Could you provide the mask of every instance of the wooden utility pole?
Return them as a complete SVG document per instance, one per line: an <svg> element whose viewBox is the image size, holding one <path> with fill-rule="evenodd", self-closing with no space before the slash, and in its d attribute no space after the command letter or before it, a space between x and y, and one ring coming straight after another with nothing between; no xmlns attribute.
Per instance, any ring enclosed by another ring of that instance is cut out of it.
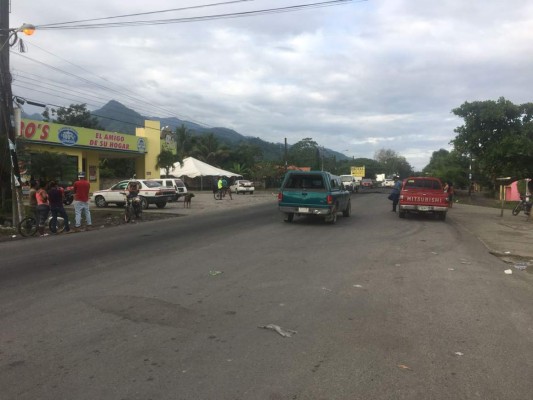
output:
<svg viewBox="0 0 533 400"><path fill-rule="evenodd" d="M17 226L22 217L22 185L16 151L16 143L13 100L11 84L12 80L10 69L9 54L11 35L16 35L16 32L10 30L9 25L10 0L0 0L0 105L0 134L6 138L7 146L6 152L9 152L11 161L11 183L13 218L13 225ZM9 184L1 180L0 184L3 188Z"/></svg>

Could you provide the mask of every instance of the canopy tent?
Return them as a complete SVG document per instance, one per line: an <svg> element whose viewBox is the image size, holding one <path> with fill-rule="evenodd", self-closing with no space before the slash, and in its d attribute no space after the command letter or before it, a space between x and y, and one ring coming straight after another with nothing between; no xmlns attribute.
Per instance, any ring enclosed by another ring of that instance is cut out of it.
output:
<svg viewBox="0 0 533 400"><path fill-rule="evenodd" d="M174 164L174 168L169 170L169 176L178 177L186 176L192 178L201 177L201 185L203 189L203 182L202 178L205 176L215 176L238 177L243 175L238 174L215 167L192 157L185 158L181 164L177 162ZM161 176L166 174L166 169L160 169Z"/></svg>

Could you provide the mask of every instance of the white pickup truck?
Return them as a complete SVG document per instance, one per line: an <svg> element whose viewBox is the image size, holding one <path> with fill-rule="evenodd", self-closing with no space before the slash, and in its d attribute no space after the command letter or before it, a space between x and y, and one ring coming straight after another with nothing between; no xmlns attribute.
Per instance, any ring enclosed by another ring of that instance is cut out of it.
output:
<svg viewBox="0 0 533 400"><path fill-rule="evenodd" d="M358 191L359 189L360 184L360 180L357 180L357 178L351 175L340 175L341 180L344 188L352 193Z"/></svg>

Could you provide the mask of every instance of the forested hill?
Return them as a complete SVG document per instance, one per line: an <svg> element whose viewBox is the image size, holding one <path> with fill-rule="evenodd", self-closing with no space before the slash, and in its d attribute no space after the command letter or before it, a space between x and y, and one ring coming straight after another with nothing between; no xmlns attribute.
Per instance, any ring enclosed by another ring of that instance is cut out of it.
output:
<svg viewBox="0 0 533 400"><path fill-rule="evenodd" d="M243 142L253 144L257 146L261 149L264 158L268 160L279 160L282 154L283 148L282 144L266 142L261 139L252 137L247 137L231 129L219 127L211 128L207 128L201 125L174 117L163 118L147 116L143 116L135 111L112 99L100 109L93 111L93 115L97 117L102 127L109 131L113 131L130 134L135 134L135 127L144 126L144 120L155 120L160 121L162 127L168 126L172 132L183 125L190 130L192 135L204 135L212 133L220 142L231 146Z"/></svg>
<svg viewBox="0 0 533 400"><path fill-rule="evenodd" d="M174 117L163 118L147 116L144 116L115 100L111 100L101 108L96 110L92 111L92 115L96 117L101 127L108 131L134 135L135 133L135 128L144 126L145 120L153 120L160 121L162 127L169 127L173 132L182 125L186 127L192 135L203 135L212 134L222 143L232 146L241 143L246 143L259 147L265 160L281 160L284 150L284 144L267 142L257 137L245 136L231 129L220 127L207 128L199 124ZM326 156L336 156L337 160L342 160L348 158L343 154L339 153L329 149L324 149ZM34 116L30 117L34 119L42 119Z"/></svg>

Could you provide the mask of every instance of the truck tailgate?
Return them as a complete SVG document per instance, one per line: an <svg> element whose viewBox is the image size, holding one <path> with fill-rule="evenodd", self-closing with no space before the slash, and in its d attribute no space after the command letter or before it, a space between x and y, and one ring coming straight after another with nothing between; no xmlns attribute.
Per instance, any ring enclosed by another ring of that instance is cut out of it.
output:
<svg viewBox="0 0 533 400"><path fill-rule="evenodd" d="M314 207L327 206L327 191L316 191L308 192L305 190L291 190L284 190L282 193L282 199L279 203L280 206L308 207Z"/></svg>

